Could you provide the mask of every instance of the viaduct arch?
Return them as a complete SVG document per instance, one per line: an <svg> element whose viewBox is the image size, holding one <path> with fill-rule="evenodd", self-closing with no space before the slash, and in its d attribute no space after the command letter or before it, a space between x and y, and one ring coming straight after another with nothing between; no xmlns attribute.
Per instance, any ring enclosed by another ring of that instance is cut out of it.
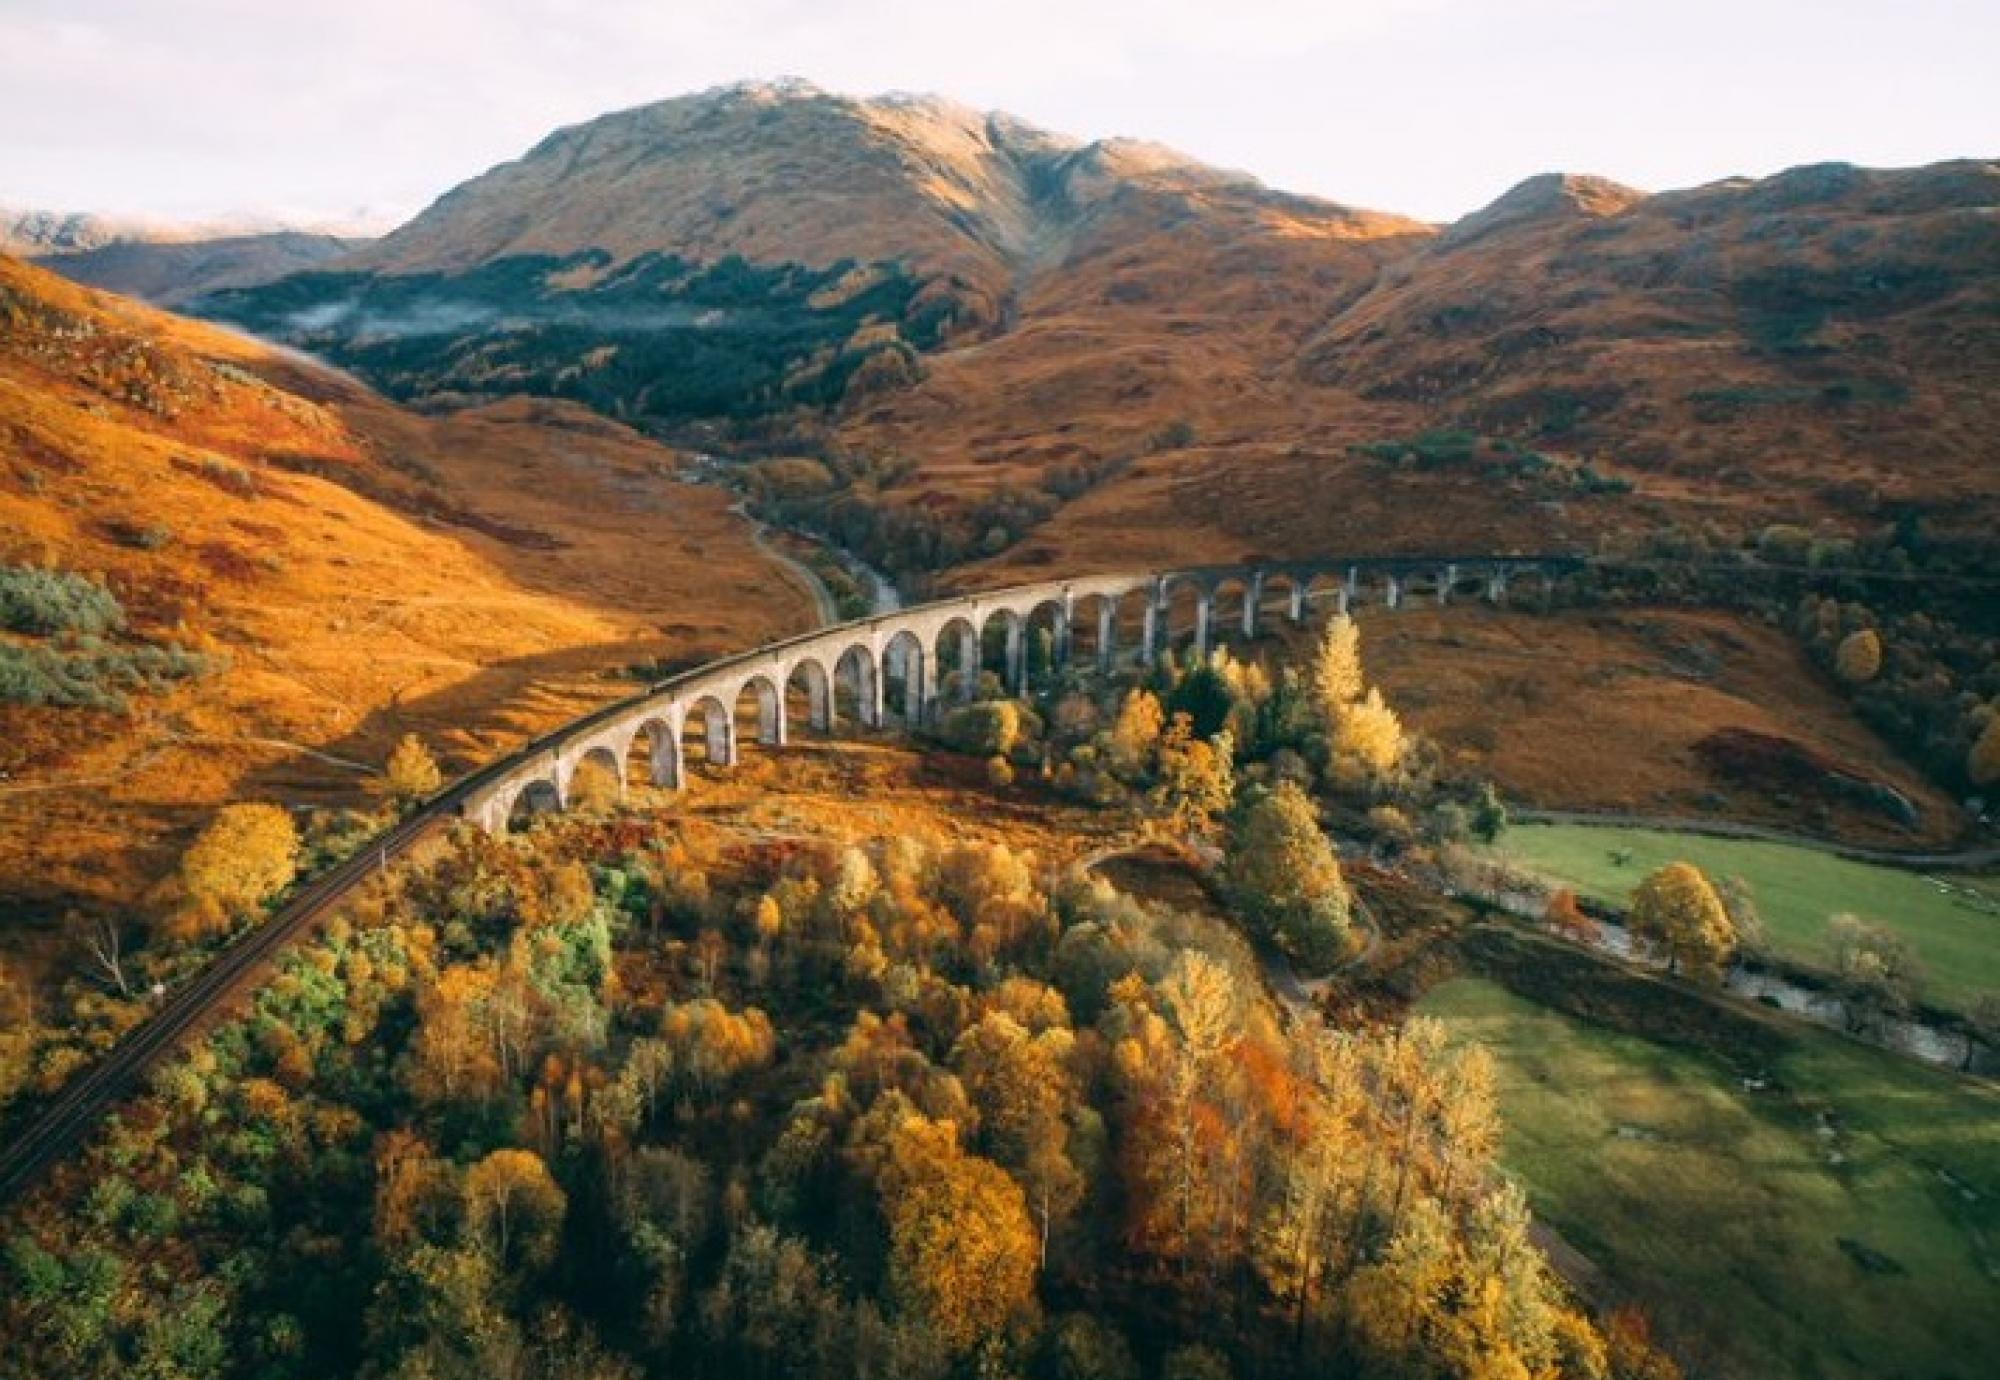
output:
<svg viewBox="0 0 2000 1380"><path fill-rule="evenodd" d="M710 766L732 767L739 758L737 707L750 697L760 744L783 747L788 741L787 691L804 689L813 730L834 733L846 711L866 727L932 722L955 700L975 696L986 646L1004 647L998 673L1008 693L1026 692L1031 672L1030 637L1048 635L1040 648L1052 668L1072 661L1081 616L1095 666L1108 672L1122 656L1149 665L1175 638L1169 614L1192 593L1193 627L1179 631L1200 655L1231 635L1256 636L1270 618L1302 623L1316 610L1349 613L1372 607L1393 610L1418 600L1443 604L1458 596L1504 602L1511 580L1552 576L1580 565L1576 558L1543 556L1410 556L1190 568L1042 582L940 600L786 639L664 679L639 695L575 721L462 783L435 805L503 834L517 806L538 810L568 808L576 771L589 760L611 765L621 788L634 746L645 745L644 763L654 785L675 790L686 780L685 742L691 724ZM1121 615L1137 605L1138 634L1121 647Z"/></svg>

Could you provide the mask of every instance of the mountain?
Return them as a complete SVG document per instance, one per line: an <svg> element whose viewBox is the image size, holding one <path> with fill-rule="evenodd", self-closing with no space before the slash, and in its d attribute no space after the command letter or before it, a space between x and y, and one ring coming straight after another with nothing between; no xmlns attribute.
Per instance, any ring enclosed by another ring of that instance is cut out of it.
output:
<svg viewBox="0 0 2000 1380"><path fill-rule="evenodd" d="M719 445L817 456L823 468L782 505L908 574L984 561L967 579L1033 567L1350 549L1585 547L1618 536L1707 523L1738 534L1781 521L1864 527L1917 514L1973 528L1991 514L2000 245L1996 164L1974 161L1892 173L1831 166L1653 196L1589 175L1539 176L1447 228L1285 193L1149 144L1079 141L932 97L846 98L783 82L731 87L609 115L553 134L523 156L453 190L407 225L326 270L204 299L196 308L337 360L403 399L474 401L524 392L573 399L623 419Z"/></svg>
<svg viewBox="0 0 2000 1380"><path fill-rule="evenodd" d="M416 730L459 766L621 692L630 663L718 652L797 629L809 615L802 597L772 573L723 491L677 482L678 457L574 406L524 401L433 418L398 409L347 377L237 335L78 286L29 263L0 256L0 781L0 916L51 936L65 909L129 905L218 801L250 797L329 805L354 803L399 733ZM106 589L121 614L67 631L17 623L16 593L44 587ZM0 958L15 957L11 929Z"/></svg>
<svg viewBox="0 0 2000 1380"><path fill-rule="evenodd" d="M255 286L318 267L345 254L364 241L292 230L181 241L119 240L90 249L46 257L40 262L74 281L167 306L177 305L222 290Z"/></svg>
<svg viewBox="0 0 2000 1380"><path fill-rule="evenodd" d="M251 217L188 222L143 218L0 208L0 252L37 260L71 280L170 306L222 289L253 286L317 267L369 242L350 228L303 228Z"/></svg>

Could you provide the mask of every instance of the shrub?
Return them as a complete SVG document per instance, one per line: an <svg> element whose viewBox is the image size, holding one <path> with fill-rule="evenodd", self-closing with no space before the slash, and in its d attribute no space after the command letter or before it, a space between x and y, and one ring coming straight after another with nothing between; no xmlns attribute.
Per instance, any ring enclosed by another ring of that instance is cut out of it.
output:
<svg viewBox="0 0 2000 1380"><path fill-rule="evenodd" d="M125 626L125 614L115 595L95 581L76 573L30 567L0 567L0 626L10 631L42 635L66 632L97 634L118 631Z"/></svg>
<svg viewBox="0 0 2000 1380"><path fill-rule="evenodd" d="M948 712L939 729L945 742L955 750L972 755L989 757L1008 754L1020 739L1022 726L1019 708L1012 701L998 700L965 705Z"/></svg>
<svg viewBox="0 0 2000 1380"><path fill-rule="evenodd" d="M173 682L206 674L219 666L218 660L172 647L116 648L85 637L70 647L0 644L0 703L122 712L127 706L127 691L161 692Z"/></svg>

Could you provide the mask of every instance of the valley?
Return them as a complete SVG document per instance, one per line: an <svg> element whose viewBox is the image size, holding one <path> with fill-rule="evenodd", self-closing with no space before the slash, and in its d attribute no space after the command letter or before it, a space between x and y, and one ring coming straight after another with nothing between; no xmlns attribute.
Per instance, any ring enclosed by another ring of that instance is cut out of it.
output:
<svg viewBox="0 0 2000 1380"><path fill-rule="evenodd" d="M566 125L375 239L271 220L190 226L9 210L0 285L0 1373L65 1377L638 1380L640 1376L1198 1380L1970 1376L2000 1340L2000 883L1993 803L2000 780L2000 163L1978 157L1891 170L1828 163L1649 194L1585 173L1539 175L1447 225L1288 192L1148 142L1072 137L935 96L846 97L793 80L742 82Z"/></svg>

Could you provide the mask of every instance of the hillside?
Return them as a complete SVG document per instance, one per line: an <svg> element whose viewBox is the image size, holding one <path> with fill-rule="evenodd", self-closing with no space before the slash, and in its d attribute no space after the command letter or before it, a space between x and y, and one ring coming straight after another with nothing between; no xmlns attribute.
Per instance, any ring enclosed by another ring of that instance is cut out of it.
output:
<svg viewBox="0 0 2000 1380"><path fill-rule="evenodd" d="M182 241L117 241L89 249L47 257L42 264L76 282L143 299L162 306L173 306L220 290L254 286L315 268L352 250L361 241L293 230Z"/></svg>
<svg viewBox="0 0 2000 1380"><path fill-rule="evenodd" d="M209 299L199 308L338 358L402 397L482 398L524 392L569 398L646 425L842 461L801 515L914 572L1000 553L1006 568L1347 548L1588 546L1607 535L1713 522L1738 535L1784 519L1861 529L1914 511L1968 530L1988 520L2000 290L2000 174L1989 161L1887 173L1831 166L1650 196L1592 176L1538 177L1446 229L1285 193L1146 144L1078 141L931 97L852 99L781 83L733 87L626 111L558 132L328 271Z"/></svg>
<svg viewBox="0 0 2000 1380"><path fill-rule="evenodd" d="M1231 338L1222 352L1288 353L1337 304L1364 289L1393 244L1428 232L1417 223L1282 194L1150 145L1115 140L1088 145L930 97L849 100L795 85L747 85L617 113L553 135L527 154L452 191L412 222L329 270L255 292L218 294L201 309L342 359L394 392L476 394L523 390L580 398L613 413L677 426L725 416L782 435L798 411L820 417L897 394L968 347L998 346L1059 368L1106 343L1063 322L1072 307L1144 319L1148 346L1198 388L1216 366L1158 312L1194 287L1186 306ZM661 374L712 380L701 390L659 386ZM1240 319L1253 339L1236 343Z"/></svg>
<svg viewBox="0 0 2000 1380"><path fill-rule="evenodd" d="M766 566L721 492L675 482L676 457L586 412L526 402L437 419L400 411L351 381L243 338L80 288L28 264L0 258L0 567L42 567L103 584L124 612L105 634L0 635L10 675L0 718L0 915L40 932L67 910L128 903L219 802L246 797L351 805L400 732L424 733L452 766L464 766L629 684L614 672L633 661L710 653L784 632L809 617L804 599ZM161 668L150 686L130 683L132 668Z"/></svg>
<svg viewBox="0 0 2000 1380"><path fill-rule="evenodd" d="M184 221L0 208L0 252L34 260L74 281L170 306L222 289L257 285L317 267L368 242L347 227L320 228L285 225L248 217L209 221Z"/></svg>

